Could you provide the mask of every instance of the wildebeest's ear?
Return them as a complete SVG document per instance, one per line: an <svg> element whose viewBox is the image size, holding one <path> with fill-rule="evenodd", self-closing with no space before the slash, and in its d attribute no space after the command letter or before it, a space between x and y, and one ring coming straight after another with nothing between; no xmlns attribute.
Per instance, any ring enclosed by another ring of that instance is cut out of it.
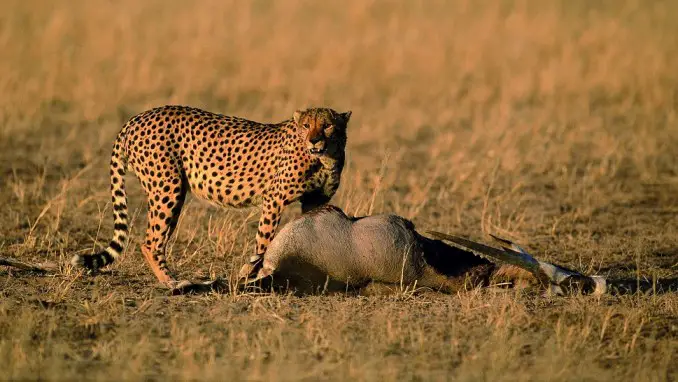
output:
<svg viewBox="0 0 678 382"><path fill-rule="evenodd" d="M340 113L340 117L345 124L347 124L350 119L351 115L352 115L352 111L348 111L344 113Z"/></svg>
<svg viewBox="0 0 678 382"><path fill-rule="evenodd" d="M293 117L294 121L298 126L302 112L301 110L298 110L294 112Z"/></svg>

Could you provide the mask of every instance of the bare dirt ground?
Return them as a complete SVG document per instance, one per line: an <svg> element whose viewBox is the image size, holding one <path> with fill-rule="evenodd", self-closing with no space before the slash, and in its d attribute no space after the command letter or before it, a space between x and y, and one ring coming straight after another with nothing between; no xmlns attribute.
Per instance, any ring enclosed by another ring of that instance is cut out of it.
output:
<svg viewBox="0 0 678 382"><path fill-rule="evenodd" d="M419 227L484 239L488 232L514 239L543 258L590 273L647 280L676 278L678 270L678 27L678 3L671 1L354 1L350 2L266 1L5 1L0 21L0 254L30 261L57 261L63 268L47 277L0 266L0 379L91 380L131 379L376 380L677 380L678 376L678 297L676 293L595 297L543 298L535 291L485 289L452 295L405 291L385 296L226 293L172 297L160 288L138 250L145 224L144 198L133 176L127 179L133 218L132 239L121 260L105 274L88 278L65 265L73 253L97 251L113 232L107 167L114 136L127 118L152 106L185 104L272 123L291 117L295 109L314 105L354 111L349 128L348 165L333 203L354 214L389 212L411 218ZM169 254L170 264L181 276L197 280L229 275L252 253L258 210L218 210L194 199L187 204ZM284 222L300 214L295 204L286 213Z"/></svg>

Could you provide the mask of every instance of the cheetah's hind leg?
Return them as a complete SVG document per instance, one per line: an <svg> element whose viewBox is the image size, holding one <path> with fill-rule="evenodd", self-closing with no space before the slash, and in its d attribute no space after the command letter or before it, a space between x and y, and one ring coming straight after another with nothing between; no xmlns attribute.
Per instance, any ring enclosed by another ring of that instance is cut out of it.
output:
<svg viewBox="0 0 678 382"><path fill-rule="evenodd" d="M142 247L142 252L155 275L162 284L169 289L172 295L195 293L204 293L224 290L227 286L219 279L206 282L194 282L187 280L177 280L167 266L166 255L166 246L167 242L175 230L187 191L184 187L177 187L174 192L166 193L155 193L149 192L149 200L153 200L148 207L148 227L146 232L145 241Z"/></svg>
<svg viewBox="0 0 678 382"><path fill-rule="evenodd" d="M178 281L174 277L167 265L166 256L166 244L173 233L176 227L187 192L185 185L181 184L177 187L169 190L155 189L146 189L149 201L148 206L148 224L143 245L141 249L147 262L160 283L167 287L173 291L186 289L191 283L185 280Z"/></svg>

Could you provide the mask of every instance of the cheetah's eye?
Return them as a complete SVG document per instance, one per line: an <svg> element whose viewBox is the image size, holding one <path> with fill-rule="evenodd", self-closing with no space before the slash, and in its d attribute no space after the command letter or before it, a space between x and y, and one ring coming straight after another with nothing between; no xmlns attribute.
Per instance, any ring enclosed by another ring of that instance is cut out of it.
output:
<svg viewBox="0 0 678 382"><path fill-rule="evenodd" d="M304 123L303 126L304 129L309 129L310 127L309 123Z"/></svg>

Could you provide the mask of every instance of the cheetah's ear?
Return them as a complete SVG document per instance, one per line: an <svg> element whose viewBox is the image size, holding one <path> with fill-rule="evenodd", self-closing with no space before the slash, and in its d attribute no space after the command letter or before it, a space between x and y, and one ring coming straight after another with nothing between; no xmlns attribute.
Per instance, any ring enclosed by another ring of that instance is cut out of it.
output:
<svg viewBox="0 0 678 382"><path fill-rule="evenodd" d="M348 123L350 118L352 114L352 111L348 111L344 113L340 113L340 117L346 125Z"/></svg>
<svg viewBox="0 0 678 382"><path fill-rule="evenodd" d="M294 121L297 125L299 124L302 112L301 110L298 110L294 112L293 117Z"/></svg>

